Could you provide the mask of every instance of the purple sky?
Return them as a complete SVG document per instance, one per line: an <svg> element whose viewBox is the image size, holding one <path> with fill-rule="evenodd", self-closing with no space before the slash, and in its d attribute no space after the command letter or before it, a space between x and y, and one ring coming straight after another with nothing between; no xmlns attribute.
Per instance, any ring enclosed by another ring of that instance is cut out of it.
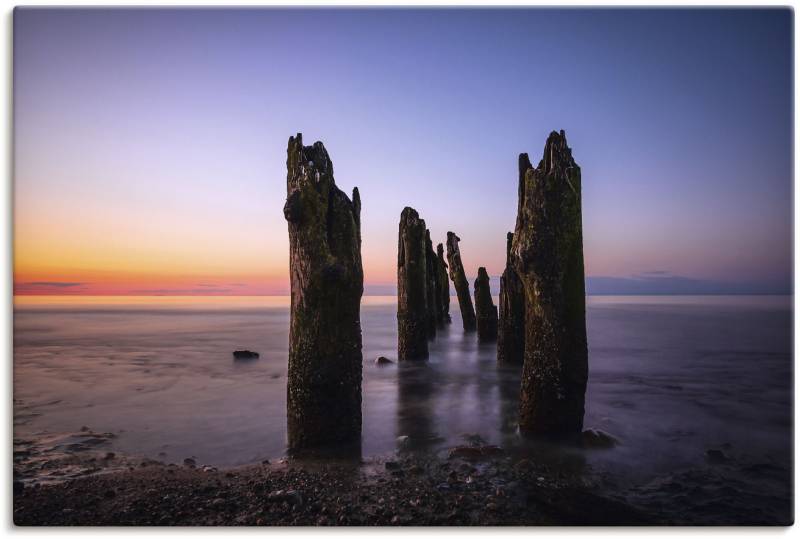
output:
<svg viewBox="0 0 800 539"><path fill-rule="evenodd" d="M426 221L437 244L449 229L459 233L466 270L473 278L479 265L498 276L504 265L506 231L514 229L518 154L527 151L538 162L548 131L564 129L583 174L584 242L589 291L597 291L726 292L789 292L792 278L792 12L788 9L748 10L488 10L466 9L428 10L93 10L16 9L14 18L15 134L15 265L17 283L85 282L87 291L214 287L235 283L246 293L282 293L288 289L288 238L283 214L287 137L301 131L307 143L322 139L334 162L337 184L348 193L357 184L363 203L363 251L367 291L391 290L395 277L397 224L404 205L414 206Z"/></svg>

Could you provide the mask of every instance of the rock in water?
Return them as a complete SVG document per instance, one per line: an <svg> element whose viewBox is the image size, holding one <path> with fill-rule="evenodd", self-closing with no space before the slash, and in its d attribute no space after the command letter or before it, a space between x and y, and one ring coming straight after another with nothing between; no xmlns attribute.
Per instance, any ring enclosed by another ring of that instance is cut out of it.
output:
<svg viewBox="0 0 800 539"><path fill-rule="evenodd" d="M428 357L428 311L427 288L428 284L425 243L426 237L425 223L414 209L407 207L401 213L399 229L398 256L398 360L424 359Z"/></svg>
<svg viewBox="0 0 800 539"><path fill-rule="evenodd" d="M524 342L525 326L524 322L525 304L524 288L513 266L511 247L513 239L513 233L508 232L507 237L507 257L505 269L500 279L499 308L499 320L497 358L499 362L522 365L524 357Z"/></svg>
<svg viewBox="0 0 800 539"><path fill-rule="evenodd" d="M352 202L335 184L332 163L322 143L316 141L313 146L303 146L302 134L289 138L287 154L287 197L284 213L288 223L290 250L291 307L287 403L288 439L290 450L359 439L361 431L362 336L360 322L360 302L363 290L363 275L361 255L360 200L357 188L353 190Z"/></svg>
<svg viewBox="0 0 800 539"><path fill-rule="evenodd" d="M461 239L452 232L447 232L447 256L449 267L449 275L454 284L456 291L463 322L463 327L465 331L474 331L476 328L476 319L468 284L465 274L462 262L458 243Z"/></svg>
<svg viewBox="0 0 800 539"><path fill-rule="evenodd" d="M449 280L447 270L448 267L445 261L443 244L439 243L437 246L437 290L439 294L437 314L439 318L437 321L442 326L451 322L451 318L449 313L450 297Z"/></svg>
<svg viewBox="0 0 800 539"><path fill-rule="evenodd" d="M526 154L520 155L520 167L526 167L519 188L520 202L512 246L514 266L525 290L525 353L521 384L519 426L522 433L562 438L578 438L582 430L588 369L585 304L584 264L582 242L581 191L581 173L567 144L565 133L551 132L546 142L543 158L536 168L531 167Z"/></svg>
<svg viewBox="0 0 800 539"><path fill-rule="evenodd" d="M476 319L477 325L478 339L481 341L491 341L496 340L497 336L498 320L498 313L497 308L493 303L491 294L489 277L484 267L480 267L474 285Z"/></svg>
<svg viewBox="0 0 800 539"><path fill-rule="evenodd" d="M439 294L437 288L437 260L430 237L430 231L426 229L425 234L426 283L427 315L428 334L429 338L434 338L436 334L437 319L440 317L437 314Z"/></svg>
<svg viewBox="0 0 800 539"><path fill-rule="evenodd" d="M233 352L234 359L259 359L259 353L248 350L237 350Z"/></svg>

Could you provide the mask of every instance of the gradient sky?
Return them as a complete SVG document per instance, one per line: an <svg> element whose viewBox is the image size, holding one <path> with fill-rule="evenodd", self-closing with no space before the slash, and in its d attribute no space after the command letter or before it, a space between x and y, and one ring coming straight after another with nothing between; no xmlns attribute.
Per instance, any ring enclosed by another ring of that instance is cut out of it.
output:
<svg viewBox="0 0 800 539"><path fill-rule="evenodd" d="M320 10L16 9L14 17L15 293L230 294L279 294L288 292L288 236L284 214L287 137L301 131L307 144L322 139L334 162L336 182L346 193L358 185L362 200L363 255L367 292L394 291L398 219L403 206L414 206L429 225L435 244L444 240L447 229L458 233L468 275L483 265L494 276L504 268L505 236L515 223L518 153L528 151L537 163L549 130L564 129L583 174L584 243L587 275L603 283L701 283L700 290L790 292L792 275L792 12L787 9L753 10Z"/></svg>

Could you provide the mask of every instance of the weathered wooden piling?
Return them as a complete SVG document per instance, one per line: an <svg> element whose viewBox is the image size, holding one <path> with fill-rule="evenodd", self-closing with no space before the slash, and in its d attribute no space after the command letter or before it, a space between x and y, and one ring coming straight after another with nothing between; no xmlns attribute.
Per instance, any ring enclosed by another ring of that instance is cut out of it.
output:
<svg viewBox="0 0 800 539"><path fill-rule="evenodd" d="M447 270L449 265L445 262L444 247L440 242L437 246L437 290L439 294L438 299L437 318L437 322L442 326L451 322L451 317L449 312L450 298L449 280Z"/></svg>
<svg viewBox="0 0 800 539"><path fill-rule="evenodd" d="M474 331L476 328L476 319L468 284L465 274L458 243L460 239L454 232L447 232L447 256L449 268L449 275L454 284L456 291L462 318L463 327L465 331Z"/></svg>
<svg viewBox="0 0 800 539"><path fill-rule="evenodd" d="M543 158L536 168L531 167L526 154L520 155L520 166L528 166L521 175L519 209L512 245L514 266L525 288L525 353L521 384L519 426L521 432L552 437L569 438L578 436L582 430L588 367L585 309L584 263L582 241L581 194L581 171L573 159L564 134L551 132L546 142Z"/></svg>
<svg viewBox="0 0 800 539"><path fill-rule="evenodd" d="M407 207L401 213L399 228L398 255L398 309L397 313L398 327L398 360L424 359L428 357L428 339L429 323L427 289L428 285L428 270L426 260L426 230L425 223L414 209Z"/></svg>
<svg viewBox="0 0 800 539"><path fill-rule="evenodd" d="M360 202L358 190L354 187L352 201L335 184L332 163L323 144L317 141L311 146L303 146L302 133L289 139L287 153L287 198L283 213L288 223L290 255L291 303L287 395L287 429L290 450L357 440L361 433L362 336L360 322L360 302L363 291L363 274L361 257Z"/></svg>
<svg viewBox="0 0 800 539"><path fill-rule="evenodd" d="M427 326L429 339L436 337L437 320L439 317L437 311L439 307L438 300L439 295L437 281L437 262L436 253L434 252L429 230L425 230L425 250L426 272L426 288L427 310Z"/></svg>
<svg viewBox="0 0 800 539"><path fill-rule="evenodd" d="M498 335L497 358L499 362L522 365L524 359L525 327L524 319L525 311L525 298L523 285L513 266L512 254L511 250L513 238L513 233L507 233L506 266L500 280L499 303L499 320Z"/></svg>
<svg viewBox="0 0 800 539"><path fill-rule="evenodd" d="M484 267L480 267L478 271L478 275L474 283L475 306L477 330L479 341L486 342L496 340L497 336L498 322L498 312L491 295L490 284L488 273Z"/></svg>

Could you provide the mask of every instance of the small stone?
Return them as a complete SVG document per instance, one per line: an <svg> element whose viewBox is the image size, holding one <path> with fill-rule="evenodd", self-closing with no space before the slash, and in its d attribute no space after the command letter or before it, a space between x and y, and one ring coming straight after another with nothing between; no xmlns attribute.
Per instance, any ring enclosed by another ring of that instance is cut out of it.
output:
<svg viewBox="0 0 800 539"><path fill-rule="evenodd" d="M233 352L233 357L236 359L259 359L259 353L248 350L237 350Z"/></svg>
<svg viewBox="0 0 800 539"><path fill-rule="evenodd" d="M183 462L184 465L187 466L192 467L196 466L196 461L192 458L185 458Z"/></svg>
<svg viewBox="0 0 800 539"><path fill-rule="evenodd" d="M299 506L303 504L303 498L300 492L295 490L278 490L269 494L267 497L267 502L286 502L294 506Z"/></svg>
<svg viewBox="0 0 800 539"><path fill-rule="evenodd" d="M396 470L400 469L400 464L395 461L387 461L385 464L385 469L390 470Z"/></svg>
<svg viewBox="0 0 800 539"><path fill-rule="evenodd" d="M517 462L514 466L518 471L528 471L532 469L533 468L533 464L527 459L521 459L521 460Z"/></svg>
<svg viewBox="0 0 800 539"><path fill-rule="evenodd" d="M601 430L595 429L585 429L581 435L581 441L584 448L595 449L609 449L619 444L619 441L613 436Z"/></svg>
<svg viewBox="0 0 800 539"><path fill-rule="evenodd" d="M375 361L374 363L379 366L389 365L394 363L393 361L389 359L384 356L379 356Z"/></svg>

